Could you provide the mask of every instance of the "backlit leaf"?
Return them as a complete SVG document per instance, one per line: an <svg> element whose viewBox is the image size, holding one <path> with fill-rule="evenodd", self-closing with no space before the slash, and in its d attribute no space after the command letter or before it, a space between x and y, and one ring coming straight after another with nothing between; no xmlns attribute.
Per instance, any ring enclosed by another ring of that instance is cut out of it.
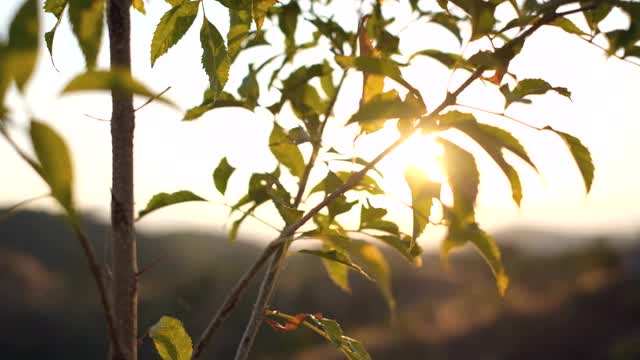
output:
<svg viewBox="0 0 640 360"><path fill-rule="evenodd" d="M214 101L223 90L229 75L230 61L224 41L216 27L205 18L202 26L200 35L201 45L203 50L202 61L203 66L209 78L209 83Z"/></svg>
<svg viewBox="0 0 640 360"><path fill-rule="evenodd" d="M214 102L213 96L213 92L211 89L207 89L204 94L203 102L199 105L188 110L183 117L183 121L189 121L197 119L207 112L213 109L225 107L235 107L244 108L250 111L254 108L245 101L244 101L235 98L230 94L226 92L219 93Z"/></svg>
<svg viewBox="0 0 640 360"><path fill-rule="evenodd" d="M104 5L104 0L70 0L69 5L69 18L71 22L73 32L79 44L85 58L87 68L91 70L95 67L100 48L103 29Z"/></svg>
<svg viewBox="0 0 640 360"><path fill-rule="evenodd" d="M213 177L215 186L218 191L223 194L226 192L228 181L230 177L235 170L235 168L231 166L228 162L226 157L221 160L219 164L216 168L213 173Z"/></svg>
<svg viewBox="0 0 640 360"><path fill-rule="evenodd" d="M395 310L396 303L392 292L390 267L379 248L365 241L353 240L350 244L349 252L351 255L375 281L382 293L392 314Z"/></svg>
<svg viewBox="0 0 640 360"><path fill-rule="evenodd" d="M451 32L456 38L461 45L462 41L462 38L460 29L458 25L458 18L448 13L441 12L434 14L431 18L431 22L438 24L442 26Z"/></svg>
<svg viewBox="0 0 640 360"><path fill-rule="evenodd" d="M167 316L163 316L158 322L149 329L149 335L152 339L160 357L164 360L190 360L192 353L192 341L180 320Z"/></svg>
<svg viewBox="0 0 640 360"><path fill-rule="evenodd" d="M554 132L564 140L577 164L585 184L587 194L590 190L593 182L595 169L590 152L587 147L583 145L579 139L571 135L554 129L548 126L544 129Z"/></svg>
<svg viewBox="0 0 640 360"><path fill-rule="evenodd" d="M44 11L53 14L56 18L56 22L51 30L45 33L45 41L51 57L53 63L53 43L56 31L61 22L63 12L69 1L70 0L45 0Z"/></svg>
<svg viewBox="0 0 640 360"><path fill-rule="evenodd" d="M440 198L441 184L430 181L424 176L420 176L421 171L408 166L404 174L407 183L411 191L412 197L413 224L412 241L411 247L416 242L419 237L424 231L429 222L429 218L433 202L433 198Z"/></svg>
<svg viewBox="0 0 640 360"><path fill-rule="evenodd" d="M354 68L359 71L370 74L375 74L385 76L390 78L402 85L411 92L417 95L420 93L408 82L404 79L399 68L399 64L388 58L378 58L367 56L362 57L346 56L336 56L335 61L341 66L347 68Z"/></svg>
<svg viewBox="0 0 640 360"><path fill-rule="evenodd" d="M149 201L145 209L139 212L139 219L152 212L159 209L176 204L185 202L198 201L206 201L205 199L195 194L190 191L185 190L181 190L173 193L159 193L153 196Z"/></svg>
<svg viewBox="0 0 640 360"><path fill-rule="evenodd" d="M138 11L143 14L147 14L146 13L144 2L143 0L132 0L132 6Z"/></svg>
<svg viewBox="0 0 640 360"><path fill-rule="evenodd" d="M570 34L581 35L587 35L584 31L580 30L572 21L564 17L559 17L549 23L549 25L558 27Z"/></svg>
<svg viewBox="0 0 640 360"><path fill-rule="evenodd" d="M229 9L230 26L227 34L228 52L229 57L232 62L238 54L244 41L248 38L252 19L251 10L241 10Z"/></svg>
<svg viewBox="0 0 640 360"><path fill-rule="evenodd" d="M360 229L372 229L398 235L399 231L398 226L393 222L381 219L387 214L387 210L383 208L377 208L373 207L369 202L367 207L363 205L361 208L360 223Z"/></svg>
<svg viewBox="0 0 640 360"><path fill-rule="evenodd" d="M405 100L401 100L396 90L392 90L375 96L367 102L363 104L353 116L349 119L348 124L353 123L358 123L364 131L371 132L379 129L386 120L396 118L407 118L414 119L420 116L425 112L425 108L420 101L412 101L413 97L410 93Z"/></svg>
<svg viewBox="0 0 640 360"><path fill-rule="evenodd" d="M73 185L74 179L72 163L69 151L63 139L54 130L44 123L37 121L31 121L30 133L31 139L40 168L36 169L42 178L50 187L52 196L70 213L73 213Z"/></svg>
<svg viewBox="0 0 640 360"><path fill-rule="evenodd" d="M283 128L278 125L275 122L269 139L269 146L272 153L280 163L287 167L290 170L291 174L299 178L303 175L305 167L304 160L300 151L296 145L291 142Z"/></svg>
<svg viewBox="0 0 640 360"><path fill-rule="evenodd" d="M408 61L410 61L417 56L427 56L432 58L436 60L445 66L449 69L459 68L472 71L473 67L461 56L457 54L444 52L438 50L432 49L426 49L412 54Z"/></svg>
<svg viewBox="0 0 640 360"><path fill-rule="evenodd" d="M300 250L299 253L314 255L330 261L336 262L346 266L351 269L359 273L368 279L373 279L360 266L352 262L352 261L348 254L342 251L335 249L330 249L328 250Z"/></svg>
<svg viewBox="0 0 640 360"><path fill-rule="evenodd" d="M176 107L176 105L165 97L158 97L144 85L131 77L130 73L124 70L116 69L109 71L88 71L77 76L70 81L64 88L62 94L84 91L108 91L113 90L125 92L129 92L133 94L148 97L153 97L162 102L171 106Z"/></svg>
<svg viewBox="0 0 640 360"><path fill-rule="evenodd" d="M548 83L541 79L525 79L518 82L516 86L512 91L509 91L505 84L500 90L505 97L505 108L514 102L522 102L526 103L531 102L524 99L526 96L533 95L541 95L546 93L549 91L554 91L561 95L571 99L571 94L569 90L563 87L553 87Z"/></svg>
<svg viewBox="0 0 640 360"><path fill-rule="evenodd" d="M471 221L474 217L474 210L475 202L477 197L479 181L479 173L477 169L475 160L471 154L454 144L445 140L440 140L445 150L444 158L445 170L447 176L447 180L452 190L454 203L454 208L459 215L464 218L464 221Z"/></svg>
<svg viewBox="0 0 640 360"><path fill-rule="evenodd" d="M26 0L20 8L11 23L9 28L8 57L6 65L8 70L14 78L19 89L23 92L26 83L30 78L36 64L38 52L38 43L40 27L40 23L38 13L38 0Z"/></svg>
<svg viewBox="0 0 640 360"><path fill-rule="evenodd" d="M152 67L158 58L164 54L183 37L194 21L198 13L199 5L198 1L185 1L180 3L175 3L175 6L164 14L157 25L152 39L150 56Z"/></svg>
<svg viewBox="0 0 640 360"><path fill-rule="evenodd" d="M270 8L277 3L277 0L253 0L253 17L255 21L258 32L260 32L262 28L263 23L267 13Z"/></svg>
<svg viewBox="0 0 640 360"><path fill-rule="evenodd" d="M422 258L423 250L418 244L414 242L412 237L407 235L402 234L400 235L385 235L375 236L375 238L385 243L395 249L401 254L410 262L417 267L420 267L422 264Z"/></svg>

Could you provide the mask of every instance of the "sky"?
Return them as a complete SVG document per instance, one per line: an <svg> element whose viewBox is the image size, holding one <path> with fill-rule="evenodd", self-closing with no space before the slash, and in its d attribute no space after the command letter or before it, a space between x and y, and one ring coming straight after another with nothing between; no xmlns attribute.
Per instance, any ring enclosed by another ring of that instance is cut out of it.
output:
<svg viewBox="0 0 640 360"><path fill-rule="evenodd" d="M513 132L528 150L540 174L520 162L512 161L522 177L524 197L520 209L511 200L508 182L486 155L478 157L481 174L478 214L479 224L490 229L519 225L575 230L582 233L617 232L637 232L640 218L640 170L636 156L640 154L638 96L640 81L640 67L604 55L601 50L558 29L547 27L529 39L520 56L512 62L510 70L522 78L543 78L553 85L567 87L572 91L571 101L555 95L534 98L534 105L512 105L506 113L535 126L551 126L579 137L591 151L596 169L592 190L587 196L578 170L563 142L551 133L535 131L514 122L479 112L475 113L480 121L501 126ZM182 112L154 102L138 112L135 137L135 187L136 209L140 210L155 193L187 189L209 199L211 203L189 203L161 210L140 221L139 228L148 231L169 231L173 229L223 230L230 221L225 203L233 203L246 188L246 176L255 171L271 171L276 163L268 149L268 136L274 119L267 110L258 108L255 113L239 109L216 110L193 122L181 122ZM60 92L66 83L83 69L84 61L66 20L56 34L54 49L55 70L44 45L24 99L12 90L8 99L18 124L10 130L22 147L31 152L27 132L29 114L50 124L64 136L71 150L76 178L75 194L78 207L106 220L110 198L110 135L108 121L95 120L110 118L110 99L104 92L62 96ZM147 16L132 12L133 70L139 80L158 92L171 85L167 95L183 109L199 104L208 81L200 63L199 29L202 13L182 40L150 68L149 47L155 26L169 5L159 0L147 2ZM391 143L396 135L391 127L353 145L350 140L358 130L353 126L345 127L344 122L356 110L360 94L361 76L349 76L335 110L335 120L328 129L327 142L346 152L373 158L384 143ZM408 200L408 189L402 182L402 166L413 163L423 164L438 151L423 140L423 145L407 146L383 161L379 167L386 178L380 183L392 196L378 200L405 229L410 229L410 210L401 203ZM0 141L0 208L47 192L46 186L4 141ZM448 83L452 89L465 78L459 71L452 78L446 69L432 60L418 57L402 74L422 92L429 108L435 108L443 98ZM419 24L406 27L402 32L401 49L407 54L430 47L459 53L459 45L451 34L436 26ZM500 112L504 100L495 86L478 83L470 87L459 99L461 103ZM224 155L238 170L231 180L229 193L225 199L214 189L211 173ZM244 76L249 60L278 50L266 48L242 55L232 69L227 89L235 90ZM228 24L223 8L209 0L206 13L223 34L227 32ZM0 37L6 40L9 22L21 1L6 0L0 18ZM274 234L273 230L256 221L249 221L241 234L250 238L266 238ZM335 17L355 28L358 19L353 6L342 2ZM50 199L32 202L27 208L59 211ZM268 222L279 226L279 218L269 209L263 209L257 214ZM98 67L108 67L106 28ZM300 57L302 61L314 61L328 54L311 51ZM616 27L625 22L624 17L614 14L607 21L607 26ZM54 17L48 13L42 17L44 32L54 24ZM278 121L289 127L295 126L295 121L284 114ZM401 13L401 9L385 6L387 14ZM260 104L269 104L272 94L266 94ZM471 45L465 54L471 54L481 45ZM319 199L310 197L307 209ZM311 182L320 180L320 174L313 174ZM399 17L397 26L404 28L403 19Z"/></svg>

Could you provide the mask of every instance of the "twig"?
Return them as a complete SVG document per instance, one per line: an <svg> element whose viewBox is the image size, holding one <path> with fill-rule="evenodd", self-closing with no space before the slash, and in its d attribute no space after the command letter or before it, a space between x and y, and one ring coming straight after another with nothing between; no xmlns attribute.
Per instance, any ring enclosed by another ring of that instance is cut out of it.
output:
<svg viewBox="0 0 640 360"><path fill-rule="evenodd" d="M0 223L4 222L5 221L13 215L17 209L32 202L51 196L51 194L50 193L46 193L41 195L24 200L17 203L8 208L1 216L0 214Z"/></svg>
<svg viewBox="0 0 640 360"><path fill-rule="evenodd" d="M282 245L283 241L274 241L266 248L258 259L236 284L227 296L223 303L214 316L203 333L198 341L193 348L192 359L198 358L206 345L213 335L221 326L241 298L251 281L259 271L260 269L273 253L278 248Z"/></svg>
<svg viewBox="0 0 640 360"><path fill-rule="evenodd" d="M80 244L97 287L101 303L111 339L116 351L125 359L124 355L115 325L115 314L111 302L109 301L107 285L96 255L91 243L85 233L81 230L77 215L70 210L63 206L74 233ZM8 133L4 127L0 126L0 132L7 141L21 158L26 162L40 175L42 171L39 164L29 157L15 142Z"/></svg>
<svg viewBox="0 0 640 360"><path fill-rule="evenodd" d="M529 128L540 131L544 130L544 129L531 125L523 121L503 113L496 112L472 106L459 103L454 104L458 106L490 114L502 117L518 123Z"/></svg>
<svg viewBox="0 0 640 360"><path fill-rule="evenodd" d="M172 88L169 85L168 87L156 95L150 98L144 103L137 108L134 109L134 112L136 112L141 109L148 105L155 100L159 98Z"/></svg>
<svg viewBox="0 0 640 360"><path fill-rule="evenodd" d="M593 43L593 39L588 39L581 36L578 36L579 38L592 45L603 51L609 55L635 66L640 67L640 64L618 55L614 53L610 54L608 49L594 42Z"/></svg>

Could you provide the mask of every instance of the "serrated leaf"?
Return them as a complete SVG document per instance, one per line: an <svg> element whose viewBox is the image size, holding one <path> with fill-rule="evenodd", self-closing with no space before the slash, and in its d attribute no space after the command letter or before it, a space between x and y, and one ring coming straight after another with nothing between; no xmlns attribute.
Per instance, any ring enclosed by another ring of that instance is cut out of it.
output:
<svg viewBox="0 0 640 360"><path fill-rule="evenodd" d="M524 97L531 95L541 95L546 93L549 91L554 91L559 94L568 98L571 99L571 94L569 90L563 87L553 87L547 82L541 79L523 79L517 83L516 87L511 92L506 85L500 88L501 91L505 97L505 109L513 102L523 102L527 103L530 101L525 101Z"/></svg>
<svg viewBox="0 0 640 360"><path fill-rule="evenodd" d="M339 263L346 266L351 269L359 273L366 278L370 280L373 280L362 267L352 262L352 261L348 254L342 251L336 249L320 250L305 250L299 250L300 253L312 255L331 261Z"/></svg>
<svg viewBox="0 0 640 360"><path fill-rule="evenodd" d="M283 128L276 123L275 122L269 139L269 146L272 153L280 163L287 167L294 176L301 178L305 170L304 160L298 147L294 144L292 144Z"/></svg>
<svg viewBox="0 0 640 360"><path fill-rule="evenodd" d="M173 193L159 193L153 196L149 201L145 209L139 212L138 219L139 219L156 210L169 206L185 202L198 201L207 201L207 200L195 194L190 191L185 190L181 190Z"/></svg>
<svg viewBox="0 0 640 360"><path fill-rule="evenodd" d="M209 78L209 86L212 91L212 98L215 100L222 91L228 79L230 66L230 59L223 39L216 27L205 18L202 26L200 35L201 45L203 50L202 61L203 66Z"/></svg>
<svg viewBox="0 0 640 360"><path fill-rule="evenodd" d="M194 1L173 2L174 7L163 15L157 26L152 39L150 56L151 66L153 66L158 58L164 54L183 37L194 21L197 15L199 7L199 2Z"/></svg>
<svg viewBox="0 0 640 360"><path fill-rule="evenodd" d="M251 10L241 10L229 9L230 26L227 34L228 52L229 57L232 62L238 54L244 41L248 38L252 19Z"/></svg>
<svg viewBox="0 0 640 360"><path fill-rule="evenodd" d="M435 23L442 26L451 32L456 38L461 45L462 43L462 38L460 29L458 25L459 19L456 17L447 13L440 12L435 14L431 16L431 22Z"/></svg>
<svg viewBox="0 0 640 360"><path fill-rule="evenodd" d="M36 169L42 178L47 184L51 190L52 195L69 213L73 213L73 187L74 177L72 163L69 151L63 139L54 130L44 123L37 121L31 121L30 136L40 168Z"/></svg>
<svg viewBox="0 0 640 360"><path fill-rule="evenodd" d="M228 107L235 107L244 108L250 111L254 108L245 101L234 98L231 94L225 92L219 93L214 102L213 96L213 92L211 89L207 89L204 94L203 101L201 105L188 109L183 118L183 121L189 121L197 119L207 112L217 108Z"/></svg>
<svg viewBox="0 0 640 360"><path fill-rule="evenodd" d="M98 55L101 45L101 41L103 29L104 5L104 0L71 0L69 3L69 18L71 22L73 32L79 44L86 61L86 67L91 70L95 67Z"/></svg>
<svg viewBox="0 0 640 360"><path fill-rule="evenodd" d="M471 71L473 70L473 67L461 56L457 54L444 52L434 49L426 49L412 54L408 61L410 61L417 56L427 56L432 58L436 60L445 66L449 69L459 68Z"/></svg>
<svg viewBox="0 0 640 360"><path fill-rule="evenodd" d="M441 184L430 181L426 178L419 176L420 172L408 166L404 174L407 183L411 191L412 197L413 225L412 238L410 248L413 246L419 237L424 231L429 222L429 218L433 202L433 198L440 198Z"/></svg>
<svg viewBox="0 0 640 360"><path fill-rule="evenodd" d="M372 229L381 231L397 235L399 234L399 230L397 225L390 221L381 219L387 214L387 210L382 208L374 208L368 201L368 206L362 206L360 216L360 229Z"/></svg>
<svg viewBox="0 0 640 360"><path fill-rule="evenodd" d="M441 246L441 255L446 262L449 252L453 249L465 245L470 240L480 252L492 271L496 280L496 284L501 297L505 294L509 281L502 264L500 251L495 242L487 233L480 229L476 223L461 223L457 220L451 219L449 226L449 231Z"/></svg>
<svg viewBox="0 0 640 360"><path fill-rule="evenodd" d="M583 145L579 139L569 134L554 129L548 126L545 129L553 132L562 138L568 147L580 171L588 194L590 191L594 177L595 168L593 162L590 152L587 147Z"/></svg>
<svg viewBox="0 0 640 360"><path fill-rule="evenodd" d="M24 91L25 85L31 76L37 61L40 24L38 13L38 0L26 0L20 8L10 24L9 33L9 40L7 49L8 56L6 65L9 72L14 79L20 91Z"/></svg>
<svg viewBox="0 0 640 360"><path fill-rule="evenodd" d="M138 11L142 14L145 14L146 16L146 12L144 2L143 0L132 0L132 6Z"/></svg>
<svg viewBox="0 0 640 360"><path fill-rule="evenodd" d="M392 314L394 313L396 305L395 299L392 292L390 267L379 248L365 241L353 240L348 247L350 247L349 252L353 258L361 264L364 269L376 283L380 289Z"/></svg>
<svg viewBox="0 0 640 360"><path fill-rule="evenodd" d="M368 74L373 74L385 76L392 79L403 86L411 92L417 95L419 92L407 81L403 77L399 67L399 64L388 58L377 58L369 56L362 56L358 57L350 56L336 56L335 61L341 66L347 68L353 68Z"/></svg>
<svg viewBox="0 0 640 360"><path fill-rule="evenodd" d="M365 132L372 132L379 129L386 120L396 118L408 118L413 119L422 115L426 109L420 101L411 101L412 97L409 93L404 101L400 98L396 90L393 90L377 95L372 98L367 102L361 105L357 112L349 119L348 124L354 123L358 123Z"/></svg>
<svg viewBox="0 0 640 360"><path fill-rule="evenodd" d="M228 162L226 157L224 157L214 171L213 174L214 183L217 190L223 195L226 191L228 180L235 170L235 168L231 166Z"/></svg>
<svg viewBox="0 0 640 360"><path fill-rule="evenodd" d="M264 20L270 8L278 2L277 0L253 0L253 17L256 24L257 30L259 32L261 31Z"/></svg>
<svg viewBox="0 0 640 360"><path fill-rule="evenodd" d="M583 11L583 14L587 23L592 30L599 31L598 24L607 17L613 8L613 5L607 2L597 2L593 4L596 6L594 9ZM584 6L590 4L585 1L581 1L581 5Z"/></svg>
<svg viewBox="0 0 640 360"><path fill-rule="evenodd" d="M557 27L561 29L570 34L580 35L588 35L583 31L576 26L573 22L565 17L559 17L554 20L547 25L549 25Z"/></svg>
<svg viewBox="0 0 640 360"><path fill-rule="evenodd" d="M155 98L159 101L171 106L176 107L175 103L164 97L159 97L144 85L131 77L131 75L128 71L115 68L110 71L88 71L77 76L70 81L62 90L62 94L85 91L109 91L114 90L124 92L129 92L135 95Z"/></svg>
<svg viewBox="0 0 640 360"><path fill-rule="evenodd" d="M472 221L474 217L474 207L478 192L479 178L479 174L475 160L471 154L451 142L444 140L440 140L444 148L444 165L448 183L450 186L453 194L454 208L459 215L464 218L464 221Z"/></svg>
<svg viewBox="0 0 640 360"><path fill-rule="evenodd" d="M56 22L51 30L45 33L45 41L53 64L53 43L56 31L61 22L63 12L67 5L70 0L46 0L44 7L45 12L53 14L56 18Z"/></svg>
<svg viewBox="0 0 640 360"><path fill-rule="evenodd" d="M185 329L181 321L172 317L166 316L162 316L158 322L149 329L149 335L152 339L160 357L164 360L190 360L192 353L192 341Z"/></svg>

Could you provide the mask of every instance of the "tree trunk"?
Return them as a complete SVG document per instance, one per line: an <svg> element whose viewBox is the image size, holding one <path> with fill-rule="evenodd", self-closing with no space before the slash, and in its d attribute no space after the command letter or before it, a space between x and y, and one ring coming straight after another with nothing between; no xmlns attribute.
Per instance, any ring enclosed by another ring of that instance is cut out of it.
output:
<svg viewBox="0 0 640 360"><path fill-rule="evenodd" d="M111 214L112 236L112 265L113 277L112 292L117 332L125 359L121 359L114 350L114 359L121 360L137 360L138 314L137 257L134 225L133 164L133 140L135 124L132 93L124 91L112 91L112 113L111 124L112 146L112 181ZM110 45L110 57L112 69L117 68L131 72L130 39L130 12L131 0L109 0L107 17Z"/></svg>

